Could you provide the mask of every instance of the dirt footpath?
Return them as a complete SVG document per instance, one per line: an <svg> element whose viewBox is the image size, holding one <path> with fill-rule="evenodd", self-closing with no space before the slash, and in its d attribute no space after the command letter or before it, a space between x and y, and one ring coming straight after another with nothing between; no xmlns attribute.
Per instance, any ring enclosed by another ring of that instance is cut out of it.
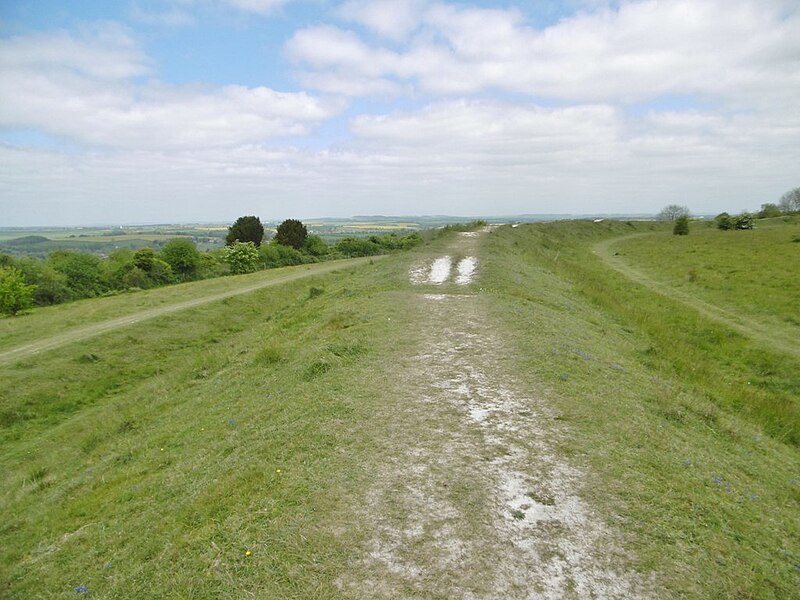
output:
<svg viewBox="0 0 800 600"><path fill-rule="evenodd" d="M633 575L614 568L619 555L613 536L579 497L582 474L556 453L558 437L564 435L545 402L513 377L513 358L483 310L488 298L474 293L475 277L480 275L480 235L461 235L445 252L412 266L408 276L419 291L415 296L418 328L408 334L416 336L417 352L398 365L388 381L402 401L393 403L393 435L386 441L381 476L361 509L363 522L371 524L371 539L353 569L340 583L344 592L359 598L648 598L647 586Z"/></svg>

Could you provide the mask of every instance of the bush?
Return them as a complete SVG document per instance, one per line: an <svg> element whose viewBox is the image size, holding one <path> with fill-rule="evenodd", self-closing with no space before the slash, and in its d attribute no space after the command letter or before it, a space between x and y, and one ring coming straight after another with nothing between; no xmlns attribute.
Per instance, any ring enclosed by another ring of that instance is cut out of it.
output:
<svg viewBox="0 0 800 600"><path fill-rule="evenodd" d="M35 287L26 283L23 273L14 267L0 267L0 313L10 315L14 315L21 311L30 307L32 302L32 294Z"/></svg>
<svg viewBox="0 0 800 600"><path fill-rule="evenodd" d="M714 218L718 228L722 230L729 230L733 229L734 225L733 220L727 212L722 212Z"/></svg>
<svg viewBox="0 0 800 600"><path fill-rule="evenodd" d="M673 235L688 235L689 231L689 218L685 215L681 215L676 218L673 230Z"/></svg>
<svg viewBox="0 0 800 600"><path fill-rule="evenodd" d="M334 248L336 252L348 257L370 256L382 253L382 247L372 240L348 237L341 240L336 244Z"/></svg>
<svg viewBox="0 0 800 600"><path fill-rule="evenodd" d="M230 267L231 273L238 274L249 273L255 271L257 267L259 256L259 252L254 243L249 241L247 242L237 242L223 248L223 259Z"/></svg>
<svg viewBox="0 0 800 600"><path fill-rule="evenodd" d="M200 255L194 242L186 238L173 238L168 241L162 249L160 253L161 258L170 266L173 272L179 275L184 279L195 276L200 266Z"/></svg>
<svg viewBox="0 0 800 600"><path fill-rule="evenodd" d="M747 212L745 212L735 217L734 222L734 229L739 230L752 230L754 227L754 219L753 215Z"/></svg>
<svg viewBox="0 0 800 600"><path fill-rule="evenodd" d="M274 268L297 265L314 261L312 257L305 255L298 250L290 246L283 245L273 240L270 244L262 246L259 251L260 258L263 268Z"/></svg>
<svg viewBox="0 0 800 600"><path fill-rule="evenodd" d="M328 246L320 236L314 235L308 235L305 241L304 250L313 256L319 257L328 254L329 249Z"/></svg>
<svg viewBox="0 0 800 600"><path fill-rule="evenodd" d="M97 296L107 291L108 287L103 277L102 261L98 257L84 253L69 251L58 251L50 253L46 263L56 271L66 276L66 285L74 298L83 298Z"/></svg>

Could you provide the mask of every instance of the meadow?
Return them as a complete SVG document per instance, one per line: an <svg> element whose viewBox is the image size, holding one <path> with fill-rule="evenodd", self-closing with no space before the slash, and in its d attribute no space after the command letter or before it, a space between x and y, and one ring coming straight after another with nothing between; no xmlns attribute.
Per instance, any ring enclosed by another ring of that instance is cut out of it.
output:
<svg viewBox="0 0 800 600"><path fill-rule="evenodd" d="M365 532L357 511L380 474L375 468L383 441L394 436L392 414L405 406L402 394L391 394L383 379L411 352L418 298L407 278L410 264L441 252L450 233L407 252L299 279L145 321L0 366L0 516L0 596L56 598L87 592L95 597L292 598L351 598L336 582L364 553ZM609 526L621 531L628 566L652 580L660 598L789 598L800 586L800 377L800 359L708 318L688 304L629 279L593 251L598 244L621 238L610 248L650 277L765 323L785 323L793 292L791 285L762 292L755 283L747 294L771 296L764 304L734 298L750 272L737 261L725 272L725 256L770 256L758 277L792 279L795 220L744 232L720 232L694 227L689 237L673 238L663 224L640 222L560 222L497 228L482 241L477 288L499 334L513 351L515 370L535 394L547 399L567 433L557 450L588 473L581 494ZM36 309L31 314L0 320L0 351L42 337L156 306L164 306L309 267L301 266ZM726 275L712 286L710 273Z"/></svg>

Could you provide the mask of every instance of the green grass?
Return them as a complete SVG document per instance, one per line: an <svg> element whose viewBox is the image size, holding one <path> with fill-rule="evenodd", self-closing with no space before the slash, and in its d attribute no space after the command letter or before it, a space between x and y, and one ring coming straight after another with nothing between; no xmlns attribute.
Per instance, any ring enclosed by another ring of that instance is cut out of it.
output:
<svg viewBox="0 0 800 600"><path fill-rule="evenodd" d="M278 280L298 271L312 272L316 269L347 265L354 261L343 260L327 263L323 265L308 265L295 268L279 268L243 275L216 278L115 295L102 298L79 300L68 304L33 308L27 314L16 317L0 317L0 351L14 347L39 338L43 335L51 336L78 327L120 316L222 293L250 285Z"/></svg>
<svg viewBox="0 0 800 600"><path fill-rule="evenodd" d="M359 558L366 534L354 511L378 476L371 468L386 439L397 434L392 416L405 407L403 395L388 395L384 378L409 354L415 290L407 283L407 268L418 256L432 256L447 243L447 235L425 247L337 273L314 276L153 319L0 367L0 597L18 598L75 596L75 587L87 586L91 597L270 598L341 598L336 578ZM589 504L621 534L632 567L653 574L664 598L790 598L800 586L800 482L797 423L800 367L796 358L769 350L680 303L627 280L592 253L593 244L618 235L657 232L635 243L673 243L660 236L661 224L571 222L500 228L486 238L480 253L479 290L492 320L513 350L520 379L549 401L567 430L559 450L588 472L583 493ZM198 297L280 273L264 272L58 306L0 322L0 348L136 311ZM442 286L434 291L464 293L460 286ZM701 243L695 228L684 242ZM667 275L641 261L649 273Z"/></svg>
<svg viewBox="0 0 800 600"><path fill-rule="evenodd" d="M371 375L401 337L394 300L384 290L387 277L402 280L403 270L379 263L334 275L315 277L159 318L0 369L2 456L0 576L3 597L62 597L84 584L94 597L244 597L320 598L336 596L335 575L357 546L358 527L336 517L366 474L358 468L368 454L375 427L369 414L380 393ZM334 524L346 532L337 537L329 532ZM82 305L62 307L72 313Z"/></svg>
<svg viewBox="0 0 800 600"><path fill-rule="evenodd" d="M798 441L799 362L795 357L768 351L747 338L705 319L691 308L639 286L607 267L591 250L601 239L659 229L660 225L612 223L597 224L572 222L499 229L488 240L481 285L497 298L494 313L510 343L517 347L520 373L535 373L571 433L561 451L591 469L584 493L616 529L628 532L628 550L638 571L660 573L657 578L667 597L714 598L786 598L795 596L800 580L800 487ZM642 245L666 243L661 238L648 236L636 241ZM771 268L781 272L790 265L774 264Z"/></svg>
<svg viewBox="0 0 800 600"><path fill-rule="evenodd" d="M746 231L725 231L693 225L689 237L673 236L666 232L653 237L633 238L615 245L614 249L633 265L645 269L660 280L716 305L732 309L770 324L781 327L800 338L800 278L795 267L800 263L800 243L793 242L794 237L800 235L800 217L795 216L757 221L755 230Z"/></svg>

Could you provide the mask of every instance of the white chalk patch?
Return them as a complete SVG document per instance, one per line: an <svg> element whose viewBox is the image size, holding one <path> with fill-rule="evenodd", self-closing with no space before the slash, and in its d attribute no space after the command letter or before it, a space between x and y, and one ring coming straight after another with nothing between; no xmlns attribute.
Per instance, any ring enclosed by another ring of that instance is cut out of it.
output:
<svg viewBox="0 0 800 600"><path fill-rule="evenodd" d="M432 263L428 279L429 283L437 284L441 284L445 282L449 279L452 266L452 259L449 255L444 257L438 258Z"/></svg>
<svg viewBox="0 0 800 600"><path fill-rule="evenodd" d="M474 257L467 257L458 262L457 269L458 274L456 278L456 283L460 285L465 285L471 283L474 277L477 265L477 259Z"/></svg>

